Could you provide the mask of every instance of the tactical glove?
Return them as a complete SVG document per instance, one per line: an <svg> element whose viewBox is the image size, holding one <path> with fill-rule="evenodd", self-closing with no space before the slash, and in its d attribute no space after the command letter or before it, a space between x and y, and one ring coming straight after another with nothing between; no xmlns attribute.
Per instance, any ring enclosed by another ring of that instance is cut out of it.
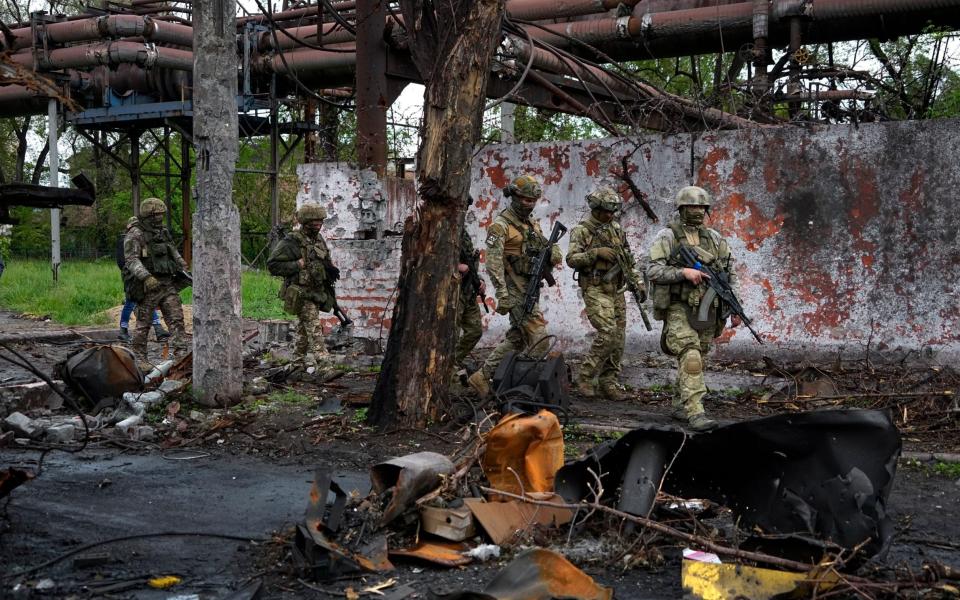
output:
<svg viewBox="0 0 960 600"><path fill-rule="evenodd" d="M151 293L160 287L161 284L157 278L151 275L144 280L144 290L147 294Z"/></svg>
<svg viewBox="0 0 960 600"><path fill-rule="evenodd" d="M340 276L340 270L332 265L325 265L326 276L330 281L335 282L339 280Z"/></svg>
<svg viewBox="0 0 960 600"><path fill-rule="evenodd" d="M507 315L514 307L512 300L507 296L501 296L497 295L497 305L496 309L497 313L503 315Z"/></svg>
<svg viewBox="0 0 960 600"><path fill-rule="evenodd" d="M608 247L603 247L595 249L597 259L612 263L616 261L616 252L612 249Z"/></svg>

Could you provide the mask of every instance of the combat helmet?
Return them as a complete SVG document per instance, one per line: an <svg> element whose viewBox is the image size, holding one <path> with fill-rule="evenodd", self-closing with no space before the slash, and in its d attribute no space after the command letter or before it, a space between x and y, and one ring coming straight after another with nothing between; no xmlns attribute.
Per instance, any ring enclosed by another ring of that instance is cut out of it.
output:
<svg viewBox="0 0 960 600"><path fill-rule="evenodd" d="M525 174L516 178L504 188L504 192L505 196L510 197L522 196L528 198L539 199L542 195L542 189L540 184L535 177L529 174Z"/></svg>
<svg viewBox="0 0 960 600"><path fill-rule="evenodd" d="M166 206L163 201L155 197L151 197L143 201L140 205L140 217L147 217L165 214L167 210Z"/></svg>
<svg viewBox="0 0 960 600"><path fill-rule="evenodd" d="M585 198L591 210L598 209L613 212L619 211L622 205L622 200L620 196L612 187L606 186L602 186L589 193Z"/></svg>
<svg viewBox="0 0 960 600"><path fill-rule="evenodd" d="M304 203L297 211L296 216L299 223L304 224L311 221L322 220L326 219L327 213L324 207L314 203Z"/></svg>
<svg viewBox="0 0 960 600"><path fill-rule="evenodd" d="M684 206L702 206L709 210L712 204L712 200L708 192L703 188L696 186L687 186L680 189L676 195L675 200L675 204L678 210Z"/></svg>

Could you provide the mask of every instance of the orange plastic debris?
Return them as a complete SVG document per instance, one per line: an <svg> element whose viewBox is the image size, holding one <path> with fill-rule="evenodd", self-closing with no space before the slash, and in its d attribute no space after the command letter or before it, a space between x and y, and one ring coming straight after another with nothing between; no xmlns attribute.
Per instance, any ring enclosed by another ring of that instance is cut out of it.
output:
<svg viewBox="0 0 960 600"><path fill-rule="evenodd" d="M564 465L564 444L559 421L554 413L542 409L537 415L510 414L503 418L489 433L486 440L487 447L481 463L484 472L492 488L516 494L536 492L553 492L556 472ZM490 500L507 500L507 498L494 498Z"/></svg>

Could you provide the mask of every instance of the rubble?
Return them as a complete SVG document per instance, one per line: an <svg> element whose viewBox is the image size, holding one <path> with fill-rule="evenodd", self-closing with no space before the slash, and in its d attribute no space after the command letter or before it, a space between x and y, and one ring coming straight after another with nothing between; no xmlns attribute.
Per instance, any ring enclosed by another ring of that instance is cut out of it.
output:
<svg viewBox="0 0 960 600"><path fill-rule="evenodd" d="M549 600L553 598L562 598L570 600L611 600L614 592L609 588L598 585L594 580L559 554L542 548L533 548L521 553L503 569L480 591L464 591L434 595L441 600L473 600L479 598L498 600Z"/></svg>
<svg viewBox="0 0 960 600"><path fill-rule="evenodd" d="M421 452L385 461L371 468L370 475L374 492L388 499L380 522L383 526L399 516L419 497L439 486L443 475L453 474L454 466L448 457L432 452Z"/></svg>
<svg viewBox="0 0 960 600"><path fill-rule="evenodd" d="M68 443L74 440L76 429L72 424L66 423L55 425L47 428L44 435L45 440L54 443Z"/></svg>
<svg viewBox="0 0 960 600"><path fill-rule="evenodd" d="M4 419L4 423L6 427L14 432L17 437L23 437L32 439L36 439L42 436L43 431L39 425L34 420L19 412L13 412Z"/></svg>

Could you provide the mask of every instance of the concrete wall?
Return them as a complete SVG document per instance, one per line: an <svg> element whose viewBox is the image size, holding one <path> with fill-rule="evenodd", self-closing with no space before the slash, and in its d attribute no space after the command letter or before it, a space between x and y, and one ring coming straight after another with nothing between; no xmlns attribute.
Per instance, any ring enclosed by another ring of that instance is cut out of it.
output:
<svg viewBox="0 0 960 600"><path fill-rule="evenodd" d="M656 232L672 213L672 196L679 187L695 182L715 194L715 207L709 223L729 237L738 265L744 305L767 344L759 349L746 331L727 331L719 342L725 355L800 351L820 355L842 350L845 357L861 357L868 342L872 350L960 356L960 245L956 239L960 221L953 197L960 184L955 158L960 150L960 121L944 120L815 128L784 127L695 136L684 135L487 147L476 158L472 190L477 201L466 222L482 248L483 230L506 204L499 190L515 175L531 171L543 180L545 195L535 213L546 229L557 219L572 228L587 212L583 196L601 182L619 186L626 203L623 222L635 252L644 254ZM365 327L379 327L381 316L374 307L396 278L399 241L375 242L376 250L337 245L336 259L364 280L378 283L356 290L349 302L369 314ZM550 328L566 349L582 350L589 342L590 329L569 267L559 272L559 288L545 290L541 303ZM326 185L332 213L354 210L359 188L346 170L344 176L320 179L317 164L301 167L302 201ZM630 176L660 216L660 224L651 224L619 177L622 155L630 153ZM634 349L655 349L660 331L646 332L631 301L628 311L628 344ZM505 317L487 316L483 345L494 344L504 331ZM408 192L386 191L388 205L413 210ZM349 235L348 229L332 227L336 235Z"/></svg>

